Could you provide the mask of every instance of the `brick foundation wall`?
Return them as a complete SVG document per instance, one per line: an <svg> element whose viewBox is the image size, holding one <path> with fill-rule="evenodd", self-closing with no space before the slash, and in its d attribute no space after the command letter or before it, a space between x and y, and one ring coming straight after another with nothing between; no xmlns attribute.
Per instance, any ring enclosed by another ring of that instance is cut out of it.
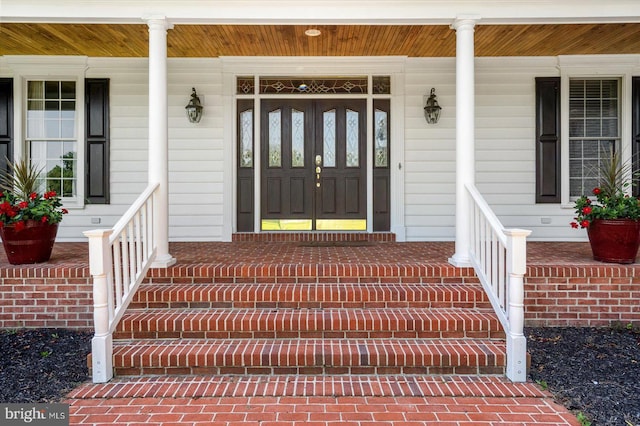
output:
<svg viewBox="0 0 640 426"><path fill-rule="evenodd" d="M530 326L606 326L615 323L640 323L640 266L612 265L614 266L555 267L530 266L525 277L525 325ZM88 268L10 268L0 268L0 329L49 327L93 330L92 283ZM178 274L185 279L185 271L181 270ZM469 281L471 276L463 279Z"/></svg>
<svg viewBox="0 0 640 426"><path fill-rule="evenodd" d="M525 280L525 325L530 326L605 326L617 323L633 323L640 324L640 266L613 265L611 266L562 267L529 267Z"/></svg>
<svg viewBox="0 0 640 426"><path fill-rule="evenodd" d="M63 328L83 330L93 330L93 291L92 282L88 269L80 268L76 269L62 268L53 269L37 268L23 268L3 267L0 271L0 328L4 329L21 328Z"/></svg>

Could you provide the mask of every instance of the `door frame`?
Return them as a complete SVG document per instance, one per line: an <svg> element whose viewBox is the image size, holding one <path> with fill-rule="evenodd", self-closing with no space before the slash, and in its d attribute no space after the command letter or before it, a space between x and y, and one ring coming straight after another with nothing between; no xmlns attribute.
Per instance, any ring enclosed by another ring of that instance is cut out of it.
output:
<svg viewBox="0 0 640 426"><path fill-rule="evenodd" d="M391 79L391 95L372 95L372 93L355 95L303 95L315 98L330 98L338 96L342 98L358 97L366 99L367 110L366 144L367 186L367 233L373 232L373 133L371 123L373 123L373 98L389 98L391 108L390 121L391 160L390 171L390 230L399 242L406 241L404 194L404 163L405 65L406 57L306 57L284 58L254 57L220 57L223 91L222 104L224 121L229 124L223 126L224 154L223 241L231 241L236 228L237 185L236 178L237 139L236 108L238 99L255 99L254 126L254 151L260 153L260 99L271 97L287 97L287 95L242 95L236 93L236 79L240 76L254 75L257 85L260 77L293 75L311 78L319 76L326 77L352 75L357 76L368 75L370 86L373 75L388 75ZM259 161L255 166L254 184L255 190L254 198L255 206L260 206L260 181L261 171ZM255 208L255 233L260 233L260 212ZM422 96L415 96L416 107L422 114Z"/></svg>

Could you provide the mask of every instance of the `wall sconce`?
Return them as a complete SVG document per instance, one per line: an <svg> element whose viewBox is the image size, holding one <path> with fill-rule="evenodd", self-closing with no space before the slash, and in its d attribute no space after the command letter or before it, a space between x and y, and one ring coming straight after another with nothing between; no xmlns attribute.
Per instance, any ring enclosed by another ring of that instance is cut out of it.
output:
<svg viewBox="0 0 640 426"><path fill-rule="evenodd" d="M424 109L424 114L426 121L430 124L434 124L438 122L442 108L438 104L434 88L431 88L430 95L426 102Z"/></svg>
<svg viewBox="0 0 640 426"><path fill-rule="evenodd" d="M189 102L185 107L187 116L190 123L199 123L201 119L202 115L203 106L201 105L199 97L197 96L196 89L192 88L191 98Z"/></svg>

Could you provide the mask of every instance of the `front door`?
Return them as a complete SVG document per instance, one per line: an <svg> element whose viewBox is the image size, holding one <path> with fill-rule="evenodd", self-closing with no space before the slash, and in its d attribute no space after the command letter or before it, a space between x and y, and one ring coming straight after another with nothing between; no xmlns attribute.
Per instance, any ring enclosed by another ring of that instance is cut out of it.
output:
<svg viewBox="0 0 640 426"><path fill-rule="evenodd" d="M271 99L261 101L261 159L262 163L261 196L261 230L367 230L366 216L366 100L311 100Z"/></svg>

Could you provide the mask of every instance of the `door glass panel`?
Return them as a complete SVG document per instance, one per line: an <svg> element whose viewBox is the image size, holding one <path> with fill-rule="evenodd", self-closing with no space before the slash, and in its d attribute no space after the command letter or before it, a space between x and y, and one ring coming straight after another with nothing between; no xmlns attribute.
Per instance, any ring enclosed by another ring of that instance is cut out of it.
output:
<svg viewBox="0 0 640 426"><path fill-rule="evenodd" d="M347 109L346 116L346 167L359 167L359 114L355 111Z"/></svg>
<svg viewBox="0 0 640 426"><path fill-rule="evenodd" d="M240 115L240 147L241 151L240 156L240 167L249 168L253 167L253 109L243 111Z"/></svg>
<svg viewBox="0 0 640 426"><path fill-rule="evenodd" d="M387 123L387 112L379 110L375 110L375 167L388 167L388 146Z"/></svg>
<svg viewBox="0 0 640 426"><path fill-rule="evenodd" d="M261 219L261 229L264 231L311 231L313 222L312 219Z"/></svg>
<svg viewBox="0 0 640 426"><path fill-rule="evenodd" d="M281 119L281 110L276 110L269 113L269 167L281 167L281 151L282 147L281 136L281 128L282 124Z"/></svg>
<svg viewBox="0 0 640 426"><path fill-rule="evenodd" d="M334 109L323 113L323 136L324 140L323 143L324 167L336 167L336 112Z"/></svg>
<svg viewBox="0 0 640 426"><path fill-rule="evenodd" d="M345 231L349 230L354 231L363 231L367 229L367 224L366 219L316 219L316 230L331 231Z"/></svg>
<svg viewBox="0 0 640 426"><path fill-rule="evenodd" d="M291 115L292 136L291 153L291 167L304 167L304 147L305 143L304 136L305 132L304 125L304 112L293 109Z"/></svg>

